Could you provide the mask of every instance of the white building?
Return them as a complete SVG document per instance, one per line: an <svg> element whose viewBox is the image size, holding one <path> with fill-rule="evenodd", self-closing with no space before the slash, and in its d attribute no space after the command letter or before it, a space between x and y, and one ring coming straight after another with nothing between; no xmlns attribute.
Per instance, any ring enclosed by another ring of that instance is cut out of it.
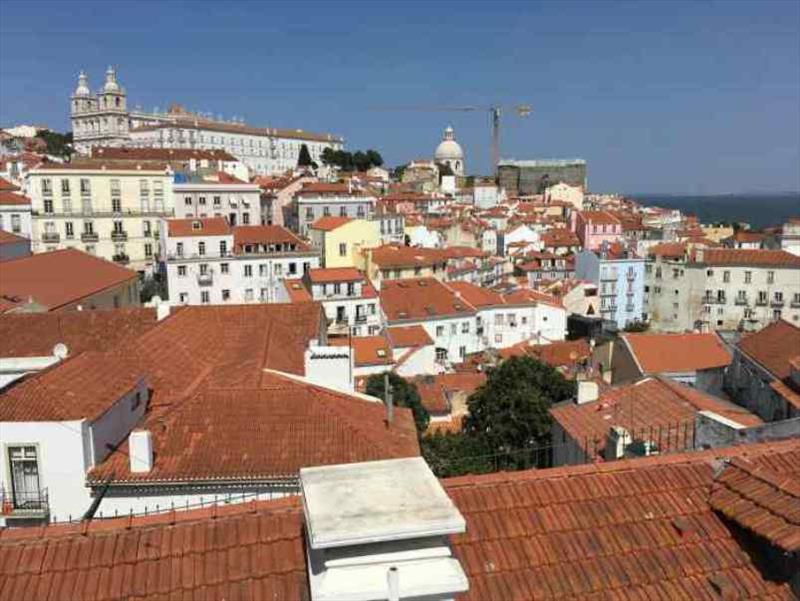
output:
<svg viewBox="0 0 800 601"><path fill-rule="evenodd" d="M231 226L244 225L259 225L261 221L261 188L257 185L233 178L224 173L217 173L212 176L203 176L193 173L178 173L173 188L175 199L175 217L180 218L224 217Z"/></svg>
<svg viewBox="0 0 800 601"><path fill-rule="evenodd" d="M166 278L171 305L268 303L287 302L289 298L283 280L297 278L307 271L319 266L319 254L289 231L279 226L230 226L223 217L163 220L160 225L164 253L159 257L162 273Z"/></svg>
<svg viewBox="0 0 800 601"><path fill-rule="evenodd" d="M31 202L29 198L19 193L17 186L4 186L0 181L0 230L2 230L22 237L30 239L32 230Z"/></svg>
<svg viewBox="0 0 800 601"><path fill-rule="evenodd" d="M31 199L32 221L32 252L37 253L66 248L76 248L139 271L146 271L152 268L155 256L159 253L158 220L173 216L173 173L164 163L147 163L125 166L97 161L85 162L75 161L70 163L42 165L29 173L27 190Z"/></svg>
<svg viewBox="0 0 800 601"><path fill-rule="evenodd" d="M436 163L448 165L454 174L458 176L463 176L465 171L464 164L464 153L460 145L455 139L454 131L451 126L447 126L443 135L442 141L435 150L434 159Z"/></svg>
<svg viewBox="0 0 800 601"><path fill-rule="evenodd" d="M545 189L545 194L546 202L551 202L556 201L568 203L576 210L582 210L584 201L584 191L582 187L578 186L572 186L564 182L560 182Z"/></svg>
<svg viewBox="0 0 800 601"><path fill-rule="evenodd" d="M81 72L77 86L71 98L71 117L76 151L87 154L93 145L173 148L223 149L245 162L255 174L279 174L296 167L301 147L306 145L313 161L320 163L323 150L327 148L338 150L343 148L343 139L329 134L317 134L300 130L252 127L240 120L224 121L209 114L192 113L174 104L167 112L146 112L139 109L128 110L126 90L117 82L115 70L109 66L103 87L95 95L91 92L86 74Z"/></svg>
<svg viewBox="0 0 800 601"><path fill-rule="evenodd" d="M375 336L381 328L381 315L378 295L375 289L362 273L355 268L341 267L339 268L311 268L303 277L305 285L310 292L310 300L322 303L329 324L328 335Z"/></svg>
<svg viewBox="0 0 800 601"><path fill-rule="evenodd" d="M309 228L317 219L332 216L363 220L372 220L377 200L375 196L363 189L351 179L344 183L306 183L295 195L295 226L300 235L307 236Z"/></svg>
<svg viewBox="0 0 800 601"><path fill-rule="evenodd" d="M800 218L789 219L785 224L783 224L780 238L781 244L781 248L787 252L796 256L800 256Z"/></svg>

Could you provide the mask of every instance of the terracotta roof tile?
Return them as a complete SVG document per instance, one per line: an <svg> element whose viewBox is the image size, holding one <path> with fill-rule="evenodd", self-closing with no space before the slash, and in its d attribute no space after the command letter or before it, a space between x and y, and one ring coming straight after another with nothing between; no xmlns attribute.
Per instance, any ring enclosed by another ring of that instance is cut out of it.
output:
<svg viewBox="0 0 800 601"><path fill-rule="evenodd" d="M302 279L284 279L283 284L289 297L290 302L294 303L303 302L312 302L313 300L311 294L305 286Z"/></svg>
<svg viewBox="0 0 800 601"><path fill-rule="evenodd" d="M604 211L582 211L578 213L586 223L599 224L620 224L620 220L610 212Z"/></svg>
<svg viewBox="0 0 800 601"><path fill-rule="evenodd" d="M784 380L790 376L790 370L789 361L797 355L800 348L800 328L784 320L779 320L754 333L743 337L738 344L739 349L766 369L775 377L780 380Z"/></svg>
<svg viewBox="0 0 800 601"><path fill-rule="evenodd" d="M75 249L65 249L3 261L0 265L0 296L9 299L17 298L24 303L30 296L36 302L46 307L50 310L54 310L102 291L137 280L137 273L111 262Z"/></svg>
<svg viewBox="0 0 800 601"><path fill-rule="evenodd" d="M664 334L639 333L635 334L621 334L622 340L626 343L643 374L649 374L690 372L725 367L730 365L732 358L724 343L716 334L712 333Z"/></svg>
<svg viewBox="0 0 800 601"><path fill-rule="evenodd" d="M105 147L94 145L91 149L91 156L96 159L101 158L114 161L120 160L141 161L189 161L190 159L232 162L239 160L225 150L215 149L204 150L200 149L162 148Z"/></svg>
<svg viewBox="0 0 800 601"><path fill-rule="evenodd" d="M332 231L354 220L350 219L352 218L337 216L325 216L318 219L309 226L312 229L322 231Z"/></svg>
<svg viewBox="0 0 800 601"><path fill-rule="evenodd" d="M226 219L219 217L206 218L170 219L166 220L168 231L170 237L218 236L231 235L231 230Z"/></svg>
<svg viewBox="0 0 800 601"><path fill-rule="evenodd" d="M276 244L293 245L297 251L310 251L310 246L289 230L281 226L275 225L249 225L245 226L236 226L231 229L234 236L234 244L238 253L244 245L267 245Z"/></svg>
<svg viewBox="0 0 800 601"><path fill-rule="evenodd" d="M17 192L20 188L11 182L4 178L0 176L0 191Z"/></svg>
<svg viewBox="0 0 800 601"><path fill-rule="evenodd" d="M371 261L381 269L422 267L429 267L438 264L443 264L446 262L440 250L436 249L410 247L398 245L385 245L371 249L365 249L361 251L371 257Z"/></svg>
<svg viewBox="0 0 800 601"><path fill-rule="evenodd" d="M800 482L797 478L781 474L743 458L735 458L715 479L710 498L711 506L732 521L766 539L772 544L787 553L795 553L800 551ZM794 453L794 462L800 462L800 453Z"/></svg>
<svg viewBox="0 0 800 601"><path fill-rule="evenodd" d="M155 309L143 308L127 309L64 312L58 313L11 313L0 316L0 357L26 357L51 355L55 345L61 343L66 345L71 357L86 351L106 351L143 334L157 325Z"/></svg>
<svg viewBox="0 0 800 601"><path fill-rule="evenodd" d="M475 307L485 307L505 304L502 295L487 288L483 288L467 282L452 281L447 283L447 286L453 290L462 298Z"/></svg>
<svg viewBox="0 0 800 601"><path fill-rule="evenodd" d="M0 206L5 205L9 206L14 205L26 205L30 206L31 202L29 198L21 194L18 194L12 191L0 190Z"/></svg>
<svg viewBox="0 0 800 601"><path fill-rule="evenodd" d="M442 374L431 376L422 376L415 378L414 382L417 387L424 407L430 412L436 414L450 413L450 398L453 393L461 393L467 396L471 394L480 386L486 382L486 373L473 373L461 372L463 373Z"/></svg>
<svg viewBox="0 0 800 601"><path fill-rule="evenodd" d="M466 315L475 313L475 308L464 299L458 297L454 290L434 278L419 278L402 280L387 280L382 283L380 292L381 306L389 321L434 319L446 316Z"/></svg>
<svg viewBox="0 0 800 601"><path fill-rule="evenodd" d="M15 244L23 242L29 244L29 239L12 233L5 230L0 230L0 245L5 244Z"/></svg>
<svg viewBox="0 0 800 601"><path fill-rule="evenodd" d="M414 326L396 327L387 328L388 337L393 347L398 348L415 347L431 345L433 341L422 326L416 325Z"/></svg>
<svg viewBox="0 0 800 601"><path fill-rule="evenodd" d="M705 249L702 253L702 261L696 250L694 257L695 261L709 265L716 265L757 266L787 268L800 268L800 256L793 255L783 250L743 249Z"/></svg>
<svg viewBox="0 0 800 601"><path fill-rule="evenodd" d="M360 281L365 279L364 274L357 269L352 267L342 267L338 268L318 268L310 269L308 273L309 280L313 283L318 284L323 283L346 282Z"/></svg>
<svg viewBox="0 0 800 601"><path fill-rule="evenodd" d="M354 354L354 363L356 367L360 367L384 365L389 366L393 364L392 350L387 339L382 336L360 336L351 338L345 337L329 339L329 344L336 346L349 346L353 348Z"/></svg>
<svg viewBox="0 0 800 601"><path fill-rule="evenodd" d="M528 341L524 341L516 345L500 350L501 357L505 358L516 356L529 355L555 368L572 368L591 357L591 348L585 338L569 341L555 341L549 344L532 344Z"/></svg>
<svg viewBox="0 0 800 601"><path fill-rule="evenodd" d="M113 475L113 481L184 481L217 479L252 479L295 478L302 467L415 456L419 454L415 425L410 410L398 408L392 427L387 426L383 404L311 384L306 381L272 371L262 373L258 388L233 390L223 383L217 389L213 384L167 415L151 415L142 426L152 432L155 459L153 469L146 473L131 473L125 445L90 473L89 480L98 481Z"/></svg>

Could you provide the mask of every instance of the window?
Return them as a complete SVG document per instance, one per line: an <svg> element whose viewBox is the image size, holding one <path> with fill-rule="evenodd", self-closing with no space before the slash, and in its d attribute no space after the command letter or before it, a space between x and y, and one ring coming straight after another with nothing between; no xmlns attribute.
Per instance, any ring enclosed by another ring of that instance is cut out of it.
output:
<svg viewBox="0 0 800 601"><path fill-rule="evenodd" d="M288 265L288 271L290 275L296 275L297 271L297 264L294 262L289 262Z"/></svg>
<svg viewBox="0 0 800 601"><path fill-rule="evenodd" d="M347 244L345 243L340 243L339 246L339 256L344 258L347 254Z"/></svg>
<svg viewBox="0 0 800 601"><path fill-rule="evenodd" d="M306 221L310 221L314 219L314 216L313 207L307 207L306 210Z"/></svg>
<svg viewBox="0 0 800 601"><path fill-rule="evenodd" d="M250 223L250 214L248 213L243 213L242 216L242 224L245 225L249 225Z"/></svg>
<svg viewBox="0 0 800 601"><path fill-rule="evenodd" d="M192 206L192 199L190 196L186 196L184 200L185 204L185 206Z"/></svg>
<svg viewBox="0 0 800 601"><path fill-rule="evenodd" d="M10 471L12 502L18 508L35 506L40 503L40 489L37 452L36 446L32 445L8 446L8 455Z"/></svg>
<svg viewBox="0 0 800 601"><path fill-rule="evenodd" d="M68 179L61 179L61 189L62 195L66 196L70 195L70 180Z"/></svg>
<svg viewBox="0 0 800 601"><path fill-rule="evenodd" d="M208 291L201 291L201 303L204 304L209 304L210 302L210 292Z"/></svg>
<svg viewBox="0 0 800 601"><path fill-rule="evenodd" d="M470 325L469 322L464 322L462 323L462 327L461 329L462 333L469 333L470 329Z"/></svg>
<svg viewBox="0 0 800 601"><path fill-rule="evenodd" d="M357 208L357 217L361 219L363 219L365 215L365 211L363 205L359 205Z"/></svg>
<svg viewBox="0 0 800 601"><path fill-rule="evenodd" d="M145 257L149 258L153 256L153 247L152 243L145 243L144 246L144 251Z"/></svg>
<svg viewBox="0 0 800 601"><path fill-rule="evenodd" d="M113 233L116 234L122 234L123 232L123 222L121 221L114 221L113 224Z"/></svg>
<svg viewBox="0 0 800 601"><path fill-rule="evenodd" d="M775 322L776 321L780 320L782 316L782 311L779 309L774 309L772 313L772 318Z"/></svg>
<svg viewBox="0 0 800 601"><path fill-rule="evenodd" d="M41 180L42 194L45 195L52 195L53 190L52 189L52 179L46 178Z"/></svg>
<svg viewBox="0 0 800 601"><path fill-rule="evenodd" d="M436 337L440 337L444 336L444 326L437 326L436 329Z"/></svg>
<svg viewBox="0 0 800 601"><path fill-rule="evenodd" d="M774 294L774 301L777 303L783 303L783 293L780 291L776 291Z"/></svg>
<svg viewBox="0 0 800 601"><path fill-rule="evenodd" d="M198 199L198 204L201 205L206 205L206 199L204 196L200 196Z"/></svg>
<svg viewBox="0 0 800 601"><path fill-rule="evenodd" d="M253 289L249 288L245 290L245 301L252 301L254 298L254 293Z"/></svg>
<svg viewBox="0 0 800 601"><path fill-rule="evenodd" d="M187 268L185 265L181 265L177 267L177 275L180 277L185 277L187 274Z"/></svg>
<svg viewBox="0 0 800 601"><path fill-rule="evenodd" d="M730 281L730 272L729 270L725 270L724 272L723 270L723 282L725 283L729 283Z"/></svg>
<svg viewBox="0 0 800 601"><path fill-rule="evenodd" d="M244 277L252 277L253 273L253 270L252 265L245 265L244 268Z"/></svg>
<svg viewBox="0 0 800 601"><path fill-rule="evenodd" d="M441 348L436 348L436 361L438 362L442 362L447 360L447 358L448 354L447 349Z"/></svg>
<svg viewBox="0 0 800 601"><path fill-rule="evenodd" d="M93 226L93 222L91 221L85 221L83 225L84 225L84 234L88 235L92 235L94 233Z"/></svg>
<svg viewBox="0 0 800 601"><path fill-rule="evenodd" d="M223 240L219 242L219 251L221 256L225 256L227 253L227 241Z"/></svg>
<svg viewBox="0 0 800 601"><path fill-rule="evenodd" d="M452 335L456 335L457 333L457 324L454 323L450 325L450 334Z"/></svg>
<svg viewBox="0 0 800 601"><path fill-rule="evenodd" d="M775 279L775 272L773 271L768 271L767 274L767 283L769 284L773 284Z"/></svg>
<svg viewBox="0 0 800 601"><path fill-rule="evenodd" d="M43 204L43 212L46 213L53 213L54 211L54 204L52 199L44 199Z"/></svg>
<svg viewBox="0 0 800 601"><path fill-rule="evenodd" d="M222 274L228 274L229 272L229 263L221 263L220 266L220 270Z"/></svg>
<svg viewBox="0 0 800 601"><path fill-rule="evenodd" d="M137 391L133 397L132 398L131 410L133 411L137 409L141 404L141 392Z"/></svg>
<svg viewBox="0 0 800 601"><path fill-rule="evenodd" d="M745 271L744 274L744 283L751 283L752 281L752 272L750 271Z"/></svg>
<svg viewBox="0 0 800 601"><path fill-rule="evenodd" d="M323 209L323 216L327 217L330 216L330 207L326 206L324 206Z"/></svg>
<svg viewBox="0 0 800 601"><path fill-rule="evenodd" d="M219 196L214 196L213 199L213 205L216 206L220 206L221 204L221 197Z"/></svg>
<svg viewBox="0 0 800 601"><path fill-rule="evenodd" d="M112 212L116 213L120 213L122 211L121 206L121 200L120 198L112 197Z"/></svg>
<svg viewBox="0 0 800 601"><path fill-rule="evenodd" d="M112 196L117 196L121 194L120 179L111 179L110 182L110 191Z"/></svg>
<svg viewBox="0 0 800 601"><path fill-rule="evenodd" d="M202 241L198 243L198 254L203 257L206 253L206 249L205 242Z"/></svg>
<svg viewBox="0 0 800 601"><path fill-rule="evenodd" d="M163 182L157 180L153 182L154 194L156 196L163 196Z"/></svg>
<svg viewBox="0 0 800 601"><path fill-rule="evenodd" d="M459 349L459 355L461 359L464 359L466 355L466 347L464 346L460 346Z"/></svg>
<svg viewBox="0 0 800 601"><path fill-rule="evenodd" d="M149 194L149 185L147 180L143 179L139 182L140 191L140 195L143 196L148 196Z"/></svg>
<svg viewBox="0 0 800 601"><path fill-rule="evenodd" d="M91 195L91 186L89 178L80 178L80 190L82 195Z"/></svg>
<svg viewBox="0 0 800 601"><path fill-rule="evenodd" d="M229 301L230 299L230 290L228 289L223 289L221 292L221 297L223 301Z"/></svg>
<svg viewBox="0 0 800 601"><path fill-rule="evenodd" d="M21 233L21 220L20 215L16 214L12 214L11 221L12 233Z"/></svg>

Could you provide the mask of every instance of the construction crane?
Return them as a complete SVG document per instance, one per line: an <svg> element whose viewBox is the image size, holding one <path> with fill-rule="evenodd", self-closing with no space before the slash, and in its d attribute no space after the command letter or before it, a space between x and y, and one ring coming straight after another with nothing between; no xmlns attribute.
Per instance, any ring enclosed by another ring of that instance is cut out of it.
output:
<svg viewBox="0 0 800 601"><path fill-rule="evenodd" d="M416 106L394 107L380 107L379 110L420 111L463 112L488 112L490 117L491 133L491 158L494 177L498 176L498 167L500 156L500 117L503 110L516 113L519 117L523 118L529 116L532 111L531 106L526 104L520 104L513 106L492 105L486 106Z"/></svg>

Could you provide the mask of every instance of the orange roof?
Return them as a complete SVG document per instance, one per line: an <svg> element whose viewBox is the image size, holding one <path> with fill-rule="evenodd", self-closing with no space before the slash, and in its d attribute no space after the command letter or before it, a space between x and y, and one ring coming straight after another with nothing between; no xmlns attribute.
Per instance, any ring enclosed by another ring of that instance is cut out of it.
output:
<svg viewBox="0 0 800 601"><path fill-rule="evenodd" d="M231 235L231 230L225 218L219 217L204 218L172 219L166 220L168 231L170 237L218 236Z"/></svg>
<svg viewBox="0 0 800 601"><path fill-rule="evenodd" d="M485 383L487 378L485 373L458 372L458 373L421 376L414 379L424 407L432 413L442 414L450 412L450 398L453 393L462 393L470 396L479 386Z"/></svg>
<svg viewBox="0 0 800 601"><path fill-rule="evenodd" d="M643 333L621 334L620 336L626 344L643 374L692 372L709 369L722 368L730 365L732 358L730 352L716 333L667 333L659 334Z"/></svg>
<svg viewBox="0 0 800 601"><path fill-rule="evenodd" d="M142 378L147 376L123 358L96 352L85 352L29 377L12 387L0 398L0 421L21 422L70 421L84 419L92 421L98 418L123 396L134 389Z"/></svg>
<svg viewBox="0 0 800 601"><path fill-rule="evenodd" d="M43 163L31 171L33 173L53 171L71 170L78 171L129 171L133 172L148 171L157 171L165 174L169 168L168 163L164 162L143 161L138 163L126 162L118 162L105 160L91 159L82 159L78 158L66 163Z"/></svg>
<svg viewBox="0 0 800 601"><path fill-rule="evenodd" d="M612 214L606 211L582 211L578 213L586 223L599 224L620 224L620 220Z"/></svg>
<svg viewBox="0 0 800 601"><path fill-rule="evenodd" d="M145 308L124 308L111 310L76 311L52 313L7 313L0 318L0 357L6 358L11 357L45 356L52 355L55 344L64 343L67 347L71 357L86 351L105 351L145 333L157 324L155 309Z"/></svg>
<svg viewBox="0 0 800 601"><path fill-rule="evenodd" d="M541 234L540 238L545 248L552 248L576 246L580 246L580 242L577 236L569 230L564 228L554 228L546 231Z"/></svg>
<svg viewBox="0 0 800 601"><path fill-rule="evenodd" d="M710 505L727 518L763 538L786 553L796 553L800 551L800 481L787 477L769 466L759 465L744 458L737 457L733 459L715 479L710 498Z"/></svg>
<svg viewBox="0 0 800 601"><path fill-rule="evenodd" d="M234 162L239 160L225 150L213 149L164 148L112 147L92 146L90 154L92 158L97 159L101 158L113 161L125 160L136 161L189 161L189 159Z"/></svg>
<svg viewBox="0 0 800 601"><path fill-rule="evenodd" d="M346 182L329 183L323 182L306 182L297 193L299 195L324 195L328 194L333 195L360 195L359 191Z"/></svg>
<svg viewBox="0 0 800 601"><path fill-rule="evenodd" d="M434 278L419 278L417 279L393 280L383 280L380 292L381 305L389 321L404 320L424 320L456 315L475 314L475 308L465 300L458 297L455 291Z"/></svg>
<svg viewBox="0 0 800 601"><path fill-rule="evenodd" d="M646 251L649 255L657 257L676 258L680 259L684 258L686 252L689 246L686 242L664 242L652 246Z"/></svg>
<svg viewBox="0 0 800 601"><path fill-rule="evenodd" d="M21 236L12 233L5 230L0 230L0 245L7 244L12 244L25 243L30 244L30 240Z"/></svg>
<svg viewBox="0 0 800 601"><path fill-rule="evenodd" d="M236 226L232 228L235 247L240 250L245 245L260 245L283 244L294 245L296 250L302 252L310 250L310 246L296 235L284 227L276 225L248 225L244 226Z"/></svg>
<svg viewBox="0 0 800 601"><path fill-rule="evenodd" d="M393 268L424 267L446 262L440 250L435 249L411 247L399 245L384 245L371 249L365 249L361 252L367 253L371 256L372 262L382 269Z"/></svg>
<svg viewBox="0 0 800 601"><path fill-rule="evenodd" d="M309 226L312 229L323 231L332 231L354 220L350 219L352 218L337 216L326 216L320 218Z"/></svg>
<svg viewBox="0 0 800 601"><path fill-rule="evenodd" d="M790 360L797 356L800 348L800 328L784 320L778 320L768 325L761 330L743 337L738 344L738 348L772 374L776 379L783 380L790 377Z"/></svg>
<svg viewBox="0 0 800 601"><path fill-rule="evenodd" d="M549 344L532 344L528 341L524 341L500 351L500 356L504 358L515 356L529 355L555 368L573 368L581 362L591 357L591 349L586 338L568 341L556 341Z"/></svg>
<svg viewBox="0 0 800 601"><path fill-rule="evenodd" d="M393 365L392 351L386 338L382 336L365 336L363 337L350 337L330 338L328 343L334 346L349 346L353 348L354 354L354 366L359 367L382 365Z"/></svg>
<svg viewBox="0 0 800 601"><path fill-rule="evenodd" d="M655 442L660 452L691 449L693 444L694 420L697 413L704 410L711 411L747 427L762 424L760 418L735 404L666 378L648 378L630 384L613 387L604 393L595 401L578 404L573 401L566 401L553 406L550 411L552 416L590 458L602 455L609 428L613 426L621 426L630 432L634 440L646 439Z"/></svg>
<svg viewBox="0 0 800 601"><path fill-rule="evenodd" d="M31 203L30 199L24 195L18 194L12 191L0 189L0 205L10 206L13 205L30 205Z"/></svg>
<svg viewBox="0 0 800 601"><path fill-rule="evenodd" d="M89 481L100 482L109 477L115 482L181 481L225 479L253 479L296 478L300 468L304 467L418 456L419 450L415 425L410 409L397 408L391 428L386 426L384 404L312 384L277 372L267 371L262 374L258 388L208 388L159 418L157 425L151 418L144 424L153 434L154 460L153 469L146 473L131 473L125 446L89 473Z"/></svg>
<svg viewBox="0 0 800 601"><path fill-rule="evenodd" d="M417 347L425 346L433 344L433 341L424 328L419 325L401 327L401 326L387 328L387 334L392 346L396 348Z"/></svg>
<svg viewBox="0 0 800 601"><path fill-rule="evenodd" d="M138 276L136 272L76 249L61 250L12 259L0 263L0 296L9 299L18 299L12 302L25 302L30 298L52 311L95 294L136 280Z"/></svg>
<svg viewBox="0 0 800 601"><path fill-rule="evenodd" d="M20 188L11 182L4 178L0 176L0 191L7 191L14 192L19 190Z"/></svg>
<svg viewBox="0 0 800 601"><path fill-rule="evenodd" d="M351 267L341 267L337 268L315 268L309 270L308 275L311 282L317 284L321 283L344 282L364 280L365 275L355 268Z"/></svg>
<svg viewBox="0 0 800 601"><path fill-rule="evenodd" d="M283 284L289 297L290 302L294 303L303 302L312 302L313 300L312 295L304 285L303 280L298 278L299 279L284 279Z"/></svg>
<svg viewBox="0 0 800 601"><path fill-rule="evenodd" d="M505 294L504 293L503 298L505 303L511 305L521 305L533 303L543 303L554 307L563 308L562 302L557 298L551 295L527 288L521 288Z"/></svg>
<svg viewBox="0 0 800 601"><path fill-rule="evenodd" d="M702 260L700 260L695 250L695 260L700 263L711 265L761 266L770 267L793 268L800 268L800 256L793 255L784 250L744 249L704 249Z"/></svg>
<svg viewBox="0 0 800 601"><path fill-rule="evenodd" d="M480 287L467 282L452 281L447 283L447 286L453 290L462 298L475 307L485 307L505 304L502 295L489 289Z"/></svg>

